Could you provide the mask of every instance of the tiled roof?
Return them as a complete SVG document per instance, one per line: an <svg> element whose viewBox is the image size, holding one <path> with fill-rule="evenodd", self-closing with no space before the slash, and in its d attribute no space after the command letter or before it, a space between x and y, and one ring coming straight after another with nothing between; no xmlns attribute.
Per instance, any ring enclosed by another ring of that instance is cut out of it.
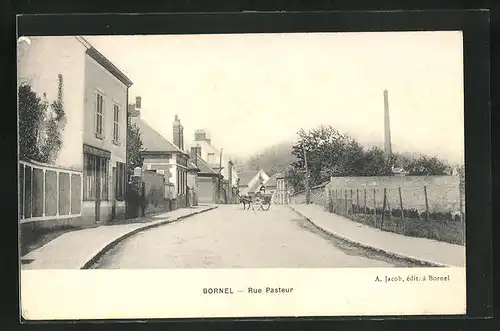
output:
<svg viewBox="0 0 500 331"><path fill-rule="evenodd" d="M147 124L145 121L138 117L131 117L130 120L132 124L136 124L140 131L143 144L146 151L154 152L158 152L179 153L186 154L180 149L172 143L166 139L160 134Z"/></svg>
<svg viewBox="0 0 500 331"><path fill-rule="evenodd" d="M197 160L197 166L199 170L200 168L200 173L204 174L217 175L219 174L211 168L201 157L198 157Z"/></svg>
<svg viewBox="0 0 500 331"><path fill-rule="evenodd" d="M239 173L238 175L240 180L239 184L240 186L244 186L248 185L251 180L257 176L260 170L256 170L256 171L247 172Z"/></svg>

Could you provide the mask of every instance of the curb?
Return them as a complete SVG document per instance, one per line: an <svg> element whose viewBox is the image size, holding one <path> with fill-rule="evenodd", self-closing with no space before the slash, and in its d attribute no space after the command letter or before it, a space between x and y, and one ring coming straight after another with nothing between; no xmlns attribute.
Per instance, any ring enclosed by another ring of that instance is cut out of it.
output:
<svg viewBox="0 0 500 331"><path fill-rule="evenodd" d="M81 270L89 269L105 254L115 246L122 241L142 231L146 230L171 223L177 222L189 217L209 211L218 208L218 205L215 205L206 209L172 219L163 221L156 223L152 224L148 224L144 226L130 231L118 237L99 250L96 254L81 266Z"/></svg>
<svg viewBox="0 0 500 331"><path fill-rule="evenodd" d="M290 205L289 206L293 211L306 220L315 227L324 233L331 236L348 243L365 249L374 252L376 252L389 257L394 258L408 262L418 264L423 267L451 267L448 265L442 264L413 257L401 254L388 251L353 240L341 235L329 231L322 227L318 225L309 218L300 212Z"/></svg>

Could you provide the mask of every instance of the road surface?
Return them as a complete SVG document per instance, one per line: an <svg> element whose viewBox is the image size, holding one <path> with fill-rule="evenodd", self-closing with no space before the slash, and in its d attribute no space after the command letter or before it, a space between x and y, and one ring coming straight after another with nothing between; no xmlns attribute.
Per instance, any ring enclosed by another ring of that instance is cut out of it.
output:
<svg viewBox="0 0 500 331"><path fill-rule="evenodd" d="M404 262L394 261L386 257L378 256L355 247L351 247L322 233L286 206L272 205L269 211L242 210L241 205L221 205L217 209L187 218L181 221L140 232L117 245L100 259L92 268L127 269L185 268L324 268L347 267L392 267L396 266L409 267Z"/></svg>

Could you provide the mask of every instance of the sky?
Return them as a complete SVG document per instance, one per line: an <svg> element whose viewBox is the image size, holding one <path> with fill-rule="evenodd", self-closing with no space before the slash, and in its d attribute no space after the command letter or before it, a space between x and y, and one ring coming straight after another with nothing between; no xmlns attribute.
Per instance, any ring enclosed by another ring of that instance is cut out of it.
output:
<svg viewBox="0 0 500 331"><path fill-rule="evenodd" d="M388 89L393 152L418 152L440 157L454 163L463 163L464 147L463 45L461 31L444 32L320 33L268 34L93 36L84 37L132 80L134 84L129 91L129 101L133 103L137 95L142 97L141 117L156 130L171 141L173 116L178 115L184 127L185 142L189 144L194 139L194 129L204 129L208 131L215 146L236 157L245 158L277 143L293 140L300 128L308 129L320 125L330 125L352 136L366 146L382 143L384 134L384 113L383 90Z"/></svg>

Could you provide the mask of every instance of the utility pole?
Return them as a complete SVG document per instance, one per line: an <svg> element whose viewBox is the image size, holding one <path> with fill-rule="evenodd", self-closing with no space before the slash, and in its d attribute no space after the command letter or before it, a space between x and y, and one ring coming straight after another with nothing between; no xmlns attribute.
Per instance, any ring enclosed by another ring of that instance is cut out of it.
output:
<svg viewBox="0 0 500 331"><path fill-rule="evenodd" d="M306 198L306 204L309 204L310 202L310 197L309 178L309 174L307 160L307 156L305 148L305 145L303 145L303 151L305 166L305 180Z"/></svg>
<svg viewBox="0 0 500 331"><path fill-rule="evenodd" d="M218 183L219 181L218 188L218 197L220 203L221 195L221 180L222 162L222 156L223 150L221 147L220 154L219 171L219 176Z"/></svg>

